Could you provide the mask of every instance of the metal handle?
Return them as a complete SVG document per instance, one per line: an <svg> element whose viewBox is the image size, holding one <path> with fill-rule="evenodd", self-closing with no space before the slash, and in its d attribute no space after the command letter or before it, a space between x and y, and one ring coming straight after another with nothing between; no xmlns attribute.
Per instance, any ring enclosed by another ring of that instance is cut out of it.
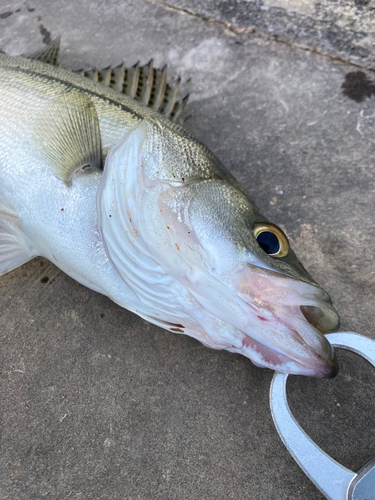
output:
<svg viewBox="0 0 375 500"><path fill-rule="evenodd" d="M286 392L286 382L289 374L275 373L270 390L270 403L272 416L277 430L282 440L290 453L305 473L321 492L330 500L360 500L362 496L358 496L359 487L351 488L351 483L360 485L360 481L354 481L357 475L337 462L317 446L309 437L299 425L293 416L288 406ZM366 359L375 367L375 341L353 332L330 334L326 336L333 346L353 351ZM375 499L375 485L372 481L374 466L373 464L364 474L365 466L361 471L363 477L367 477L366 484L369 485L369 480L373 485L373 494L369 496L364 496L362 500L370 500ZM363 485L365 480L361 478Z"/></svg>

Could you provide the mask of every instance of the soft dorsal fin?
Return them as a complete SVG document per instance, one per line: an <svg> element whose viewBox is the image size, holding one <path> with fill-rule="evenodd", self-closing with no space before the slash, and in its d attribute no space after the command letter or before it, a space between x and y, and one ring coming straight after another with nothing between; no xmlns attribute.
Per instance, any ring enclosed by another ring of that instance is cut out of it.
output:
<svg viewBox="0 0 375 500"><path fill-rule="evenodd" d="M24 57L28 58L51 64L51 65L58 66L59 62L60 42L61 38L59 36L53 40L45 47L31 54L24 55Z"/></svg>
<svg viewBox="0 0 375 500"><path fill-rule="evenodd" d="M101 141L98 116L94 106L86 95L76 90L71 91L51 98L46 107L39 116L34 131L34 140L38 151L59 178L68 184L77 171L86 166L97 168L102 168L102 158Z"/></svg>
<svg viewBox="0 0 375 500"><path fill-rule="evenodd" d="M158 111L172 121L181 123L180 117L186 105L189 95L185 96L182 100L177 101L178 93L181 80L180 77L171 85L167 83L167 65L160 70L153 67L153 59L148 64L141 66L137 63L133 66L128 68L123 64L114 68L110 67L101 70L93 69L89 71L79 70L73 71L76 73L102 84L142 102L154 110Z"/></svg>

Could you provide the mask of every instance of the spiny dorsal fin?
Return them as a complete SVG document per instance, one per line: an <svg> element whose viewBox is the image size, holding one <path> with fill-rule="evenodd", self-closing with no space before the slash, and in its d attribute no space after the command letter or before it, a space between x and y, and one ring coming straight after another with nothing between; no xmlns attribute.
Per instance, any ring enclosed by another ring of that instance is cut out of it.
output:
<svg viewBox="0 0 375 500"><path fill-rule="evenodd" d="M57 67L59 63L60 43L61 38L58 37L53 40L45 47L31 54L27 54L23 56L25 57L43 62L48 63Z"/></svg>
<svg viewBox="0 0 375 500"><path fill-rule="evenodd" d="M68 184L77 171L86 166L97 168L102 168L102 158L100 133L98 117L94 106L88 97L78 91L73 90L68 93L61 94L51 99L39 117L34 132L34 138L36 147L41 155L59 178Z"/></svg>
<svg viewBox="0 0 375 500"><path fill-rule="evenodd" d="M118 92L122 93L142 102L147 105L152 109L158 111L165 116L175 122L182 123L180 117L186 105L189 95L177 102L177 98L181 80L180 76L171 86L167 82L167 67L166 65L160 70L153 67L153 59L149 63L144 66L140 66L137 62L134 66L128 68L123 64L113 68L109 67L102 70L93 69L89 71L85 71L81 69L74 72L112 88Z"/></svg>

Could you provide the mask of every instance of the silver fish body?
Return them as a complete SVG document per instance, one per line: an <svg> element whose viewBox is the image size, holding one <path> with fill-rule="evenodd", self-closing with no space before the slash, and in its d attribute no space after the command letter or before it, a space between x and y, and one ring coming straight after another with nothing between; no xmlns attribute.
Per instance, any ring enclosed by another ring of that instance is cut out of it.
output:
<svg viewBox="0 0 375 500"><path fill-rule="evenodd" d="M285 372L320 377L333 377L337 372L335 356L324 334L337 329L339 319L326 292L315 283L296 258L281 230L268 222L242 188L211 152L182 128L143 104L89 79L43 62L0 54L0 274L8 272L37 255L45 257L79 282L109 297L117 303L168 330L193 336L209 347L245 354L257 365ZM270 253L259 242L258 232L276 236L284 253Z"/></svg>

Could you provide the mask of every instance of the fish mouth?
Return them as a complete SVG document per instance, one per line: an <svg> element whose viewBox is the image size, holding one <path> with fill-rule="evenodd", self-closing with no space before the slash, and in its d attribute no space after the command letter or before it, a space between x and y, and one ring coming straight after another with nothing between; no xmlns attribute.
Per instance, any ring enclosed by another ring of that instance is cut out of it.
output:
<svg viewBox="0 0 375 500"><path fill-rule="evenodd" d="M252 331L243 330L242 353L248 357L257 365L270 368L283 373L298 374L318 378L334 378L338 373L338 362L333 348L324 335L338 330L340 322L339 316L334 308L328 294L317 285L298 281L263 273L260 276L249 271L247 275L247 286L238 293L245 300L252 311L252 316L256 315L256 336Z"/></svg>
<svg viewBox="0 0 375 500"><path fill-rule="evenodd" d="M277 317L277 322L289 330L289 337L293 337L293 344L299 343L299 348L285 349L285 346L273 347L268 346L258 341L248 334L243 332L242 350L256 365L273 369L280 372L308 376L315 378L334 378L338 373L339 369L335 351L324 335L327 331L327 325L320 329L313 325L321 325L322 317L326 316L326 311L315 306L300 306L300 315L295 311L290 315L284 311ZM330 332L337 330L339 323L338 318L332 325ZM262 322L270 322L269 318L259 317Z"/></svg>

